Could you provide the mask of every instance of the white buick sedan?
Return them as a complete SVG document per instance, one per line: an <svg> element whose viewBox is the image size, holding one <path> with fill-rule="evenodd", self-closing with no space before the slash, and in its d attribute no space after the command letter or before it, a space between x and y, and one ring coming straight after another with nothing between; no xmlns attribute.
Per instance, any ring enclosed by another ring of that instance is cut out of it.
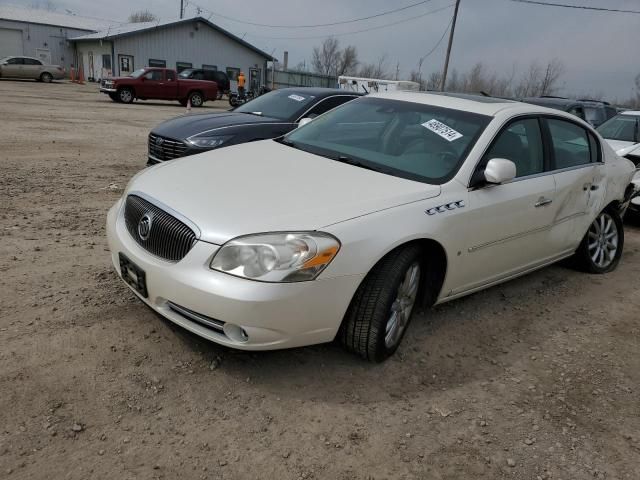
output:
<svg viewBox="0 0 640 480"><path fill-rule="evenodd" d="M346 348L372 361L382 361L397 349L417 306L447 302L572 256L577 267L592 273L610 272L618 264L623 246L622 215L627 204L634 164L618 156L587 123L557 110L491 98L404 92L364 97L332 110L280 139L257 142L217 150L152 167L135 176L108 215L108 238L114 267L139 298L162 316L209 340L237 349L262 350L303 346L339 339Z"/></svg>

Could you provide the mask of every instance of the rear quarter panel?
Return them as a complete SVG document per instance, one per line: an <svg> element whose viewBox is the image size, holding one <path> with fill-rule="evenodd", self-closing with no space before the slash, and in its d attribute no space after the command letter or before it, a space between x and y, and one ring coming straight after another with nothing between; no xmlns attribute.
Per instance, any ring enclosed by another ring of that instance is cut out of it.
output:
<svg viewBox="0 0 640 480"><path fill-rule="evenodd" d="M206 100L211 100L217 97L218 88L216 83L208 81L185 79L178 79L178 98L184 98L191 92L196 90L202 92Z"/></svg>

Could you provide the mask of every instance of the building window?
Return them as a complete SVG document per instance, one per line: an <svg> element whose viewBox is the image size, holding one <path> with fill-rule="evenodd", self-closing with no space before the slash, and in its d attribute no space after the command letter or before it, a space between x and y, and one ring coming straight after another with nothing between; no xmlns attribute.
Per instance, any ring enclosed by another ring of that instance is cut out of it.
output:
<svg viewBox="0 0 640 480"><path fill-rule="evenodd" d="M103 54L102 57L102 68L107 70L111 70L112 66L111 65L111 55L107 54Z"/></svg>
<svg viewBox="0 0 640 480"><path fill-rule="evenodd" d="M239 68L227 67L226 71L228 76L231 81L237 81L238 77L240 73L240 69Z"/></svg>
<svg viewBox="0 0 640 480"><path fill-rule="evenodd" d="M213 71L217 71L217 66L215 65L211 65L203 64L202 67L203 70Z"/></svg>
<svg viewBox="0 0 640 480"><path fill-rule="evenodd" d="M186 69L191 68L192 68L192 63L186 62L176 62L176 69L178 73L179 73Z"/></svg>
<svg viewBox="0 0 640 480"><path fill-rule="evenodd" d="M118 56L119 62L119 66L120 74L126 76L134 71L134 57L130 55L119 54Z"/></svg>
<svg viewBox="0 0 640 480"><path fill-rule="evenodd" d="M153 59L149 59L148 64L149 67L161 68L165 68L166 66L166 61L164 60Z"/></svg>

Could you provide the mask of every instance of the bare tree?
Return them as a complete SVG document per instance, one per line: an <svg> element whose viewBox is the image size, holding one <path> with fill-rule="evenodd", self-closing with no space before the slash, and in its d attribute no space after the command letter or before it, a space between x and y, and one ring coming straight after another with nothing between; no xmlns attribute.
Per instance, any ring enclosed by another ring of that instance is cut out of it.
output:
<svg viewBox="0 0 640 480"><path fill-rule="evenodd" d="M157 16L148 10L140 10L133 13L129 15L128 20L129 23L137 23L152 22L158 20Z"/></svg>
<svg viewBox="0 0 640 480"><path fill-rule="evenodd" d="M354 73L355 69L358 64L358 58L357 51L355 46L348 46L342 50L340 44L336 38L330 37L323 42L321 46L314 47L312 55L312 60L311 65L314 71L319 74L336 76Z"/></svg>
<svg viewBox="0 0 640 480"><path fill-rule="evenodd" d="M366 78L385 79L391 79L392 75L389 71L387 65L387 58L386 54L379 56L376 62L363 64L358 72L358 76Z"/></svg>
<svg viewBox="0 0 640 480"><path fill-rule="evenodd" d="M538 95L553 95L557 89L557 83L564 72L564 66L559 59L555 58L548 62L538 88L539 92Z"/></svg>
<svg viewBox="0 0 640 480"><path fill-rule="evenodd" d="M429 76L426 83L426 89L431 91L436 90L440 90L440 88L442 81L442 72L438 71L436 72L432 72Z"/></svg>
<svg viewBox="0 0 640 480"><path fill-rule="evenodd" d="M358 57L357 51L355 46L347 46L340 53L339 62L338 60L337 76L344 75L348 75L355 72L355 68L356 69L359 62Z"/></svg>

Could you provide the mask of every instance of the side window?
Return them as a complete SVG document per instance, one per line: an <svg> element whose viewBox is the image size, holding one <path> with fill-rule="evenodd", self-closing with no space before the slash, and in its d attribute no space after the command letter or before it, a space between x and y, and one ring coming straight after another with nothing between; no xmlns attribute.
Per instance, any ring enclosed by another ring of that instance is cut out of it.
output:
<svg viewBox="0 0 640 480"><path fill-rule="evenodd" d="M39 60L28 58L24 58L24 64L27 65L34 65L41 66L42 64Z"/></svg>
<svg viewBox="0 0 640 480"><path fill-rule="evenodd" d="M325 99L321 101L308 112L305 115L306 118L314 118L355 98L357 98L353 96L333 96Z"/></svg>
<svg viewBox="0 0 640 480"><path fill-rule="evenodd" d="M544 152L542 138L538 120L533 118L515 121L510 124L500 133L483 159L484 165L489 160L493 158L502 158L510 160L514 162L516 166L516 177L522 177L544 172Z"/></svg>
<svg viewBox="0 0 640 480"><path fill-rule="evenodd" d="M144 78L148 80L159 81L163 81L163 72L158 70L154 70L147 72L144 76Z"/></svg>
<svg viewBox="0 0 640 480"><path fill-rule="evenodd" d="M22 58L13 58L8 60L7 64L12 65L20 65L24 64L24 59Z"/></svg>
<svg viewBox="0 0 640 480"><path fill-rule="evenodd" d="M581 106L573 106L575 107L571 107L568 111L568 113L572 114L584 120L585 119L585 115L583 110Z"/></svg>
<svg viewBox="0 0 640 480"><path fill-rule="evenodd" d="M590 142L587 131L583 128L570 122L556 119L547 119L547 122L551 136L552 150L554 154L555 162L554 169L563 169L588 164L591 162L591 153Z"/></svg>
<svg viewBox="0 0 640 480"><path fill-rule="evenodd" d="M167 81L174 81L176 80L176 76L175 72L171 70L167 70L166 73L166 77Z"/></svg>

